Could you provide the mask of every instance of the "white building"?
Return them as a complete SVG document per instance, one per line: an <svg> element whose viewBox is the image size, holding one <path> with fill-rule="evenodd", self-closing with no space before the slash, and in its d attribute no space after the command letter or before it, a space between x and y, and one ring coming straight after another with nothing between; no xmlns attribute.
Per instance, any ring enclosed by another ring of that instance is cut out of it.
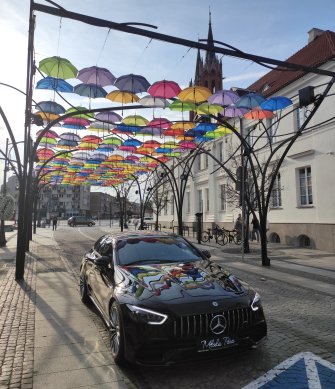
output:
<svg viewBox="0 0 335 389"><path fill-rule="evenodd" d="M295 142L284 160L277 177L276 186L272 193L272 201L268 217L270 225L269 237L271 241L300 246L307 246L335 253L335 95L335 86L330 91L300 137ZM204 227L211 227L213 222L231 229L240 209L227 202L227 176L213 159L203 154L197 158L187 184L183 209L183 222L191 227L195 220L195 213L202 212ZM277 96L285 96L293 100L293 105L276 113L282 115L277 128L271 135L272 148L277 146L287 135L297 131L314 106L314 102L302 107L302 94L299 100L299 91L307 87L306 92L313 92L317 99L331 79L327 76L299 71L280 71L272 70L247 89L261 93L266 97ZM335 72L335 33L312 28L309 34L308 44L286 61ZM220 139L206 143L206 149L220 161L225 162L239 140L233 133ZM162 225L177 225L173 201L169 201L159 217ZM242 124L245 129L256 123L243 118ZM226 166L235 172L236 168L231 160ZM269 154L269 147L261 151L266 159ZM184 173L180 170L175 172L175 177L179 177ZM168 193L168 200L172 199L173 193ZM268 128L272 121L268 120L265 124ZM261 129L258 125L254 135ZM259 154L259 160L263 157Z"/></svg>

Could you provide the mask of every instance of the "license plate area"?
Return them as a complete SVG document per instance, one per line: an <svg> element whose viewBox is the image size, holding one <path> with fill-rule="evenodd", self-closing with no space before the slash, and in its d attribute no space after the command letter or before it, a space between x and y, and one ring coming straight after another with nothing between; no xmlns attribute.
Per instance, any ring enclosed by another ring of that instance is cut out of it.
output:
<svg viewBox="0 0 335 389"><path fill-rule="evenodd" d="M197 342L197 351L200 352L207 352L219 350L227 348L236 346L238 342L234 339L230 337L224 336L226 337L220 336L216 336L214 337L210 337L199 339Z"/></svg>

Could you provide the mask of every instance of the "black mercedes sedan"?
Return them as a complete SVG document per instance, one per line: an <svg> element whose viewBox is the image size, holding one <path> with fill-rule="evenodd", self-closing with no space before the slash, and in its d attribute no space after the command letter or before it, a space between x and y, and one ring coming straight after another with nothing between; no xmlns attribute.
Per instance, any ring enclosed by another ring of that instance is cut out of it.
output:
<svg viewBox="0 0 335 389"><path fill-rule="evenodd" d="M126 360L137 363L166 364L196 357L205 354L215 355L226 349L239 346L254 347L267 337L267 327L259 294L247 284L211 260L209 251L201 251L184 238L175 234L152 231L130 231L122 233L115 233L102 236L82 259L80 271L80 288L81 300L85 303L92 301L101 314L109 329L111 351L116 363L121 363Z"/></svg>

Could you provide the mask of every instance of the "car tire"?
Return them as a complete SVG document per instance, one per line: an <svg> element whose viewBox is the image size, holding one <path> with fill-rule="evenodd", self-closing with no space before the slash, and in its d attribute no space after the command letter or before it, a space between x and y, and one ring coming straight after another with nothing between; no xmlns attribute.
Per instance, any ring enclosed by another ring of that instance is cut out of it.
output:
<svg viewBox="0 0 335 389"><path fill-rule="evenodd" d="M110 343L110 347L115 363L119 365L125 363L124 352L124 342L123 327L123 323L121 311L119 306L115 300L111 306L109 311L110 325L109 329Z"/></svg>
<svg viewBox="0 0 335 389"><path fill-rule="evenodd" d="M87 226L92 227L93 223L92 224L91 222L87 224L89 225Z"/></svg>
<svg viewBox="0 0 335 389"><path fill-rule="evenodd" d="M86 279L84 275L82 273L80 276L79 289L80 287L80 296L81 300L84 304L88 304L90 301Z"/></svg>

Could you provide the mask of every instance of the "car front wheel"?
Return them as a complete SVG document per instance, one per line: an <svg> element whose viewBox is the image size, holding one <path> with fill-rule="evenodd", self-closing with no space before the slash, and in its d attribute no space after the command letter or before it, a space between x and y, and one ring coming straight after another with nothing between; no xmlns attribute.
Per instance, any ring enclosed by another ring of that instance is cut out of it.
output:
<svg viewBox="0 0 335 389"><path fill-rule="evenodd" d="M90 221L90 223L88 223L88 226L91 227L93 225Z"/></svg>
<svg viewBox="0 0 335 389"><path fill-rule="evenodd" d="M81 301L86 304L89 303L90 299L89 297L87 284L85 276L82 273L80 276L80 281L79 285L80 289L80 293Z"/></svg>
<svg viewBox="0 0 335 389"><path fill-rule="evenodd" d="M110 308L110 330L109 328L110 336L110 346L112 354L116 364L121 364L125 361L124 356L124 341L122 323L122 316L120 308L118 304L114 301Z"/></svg>

